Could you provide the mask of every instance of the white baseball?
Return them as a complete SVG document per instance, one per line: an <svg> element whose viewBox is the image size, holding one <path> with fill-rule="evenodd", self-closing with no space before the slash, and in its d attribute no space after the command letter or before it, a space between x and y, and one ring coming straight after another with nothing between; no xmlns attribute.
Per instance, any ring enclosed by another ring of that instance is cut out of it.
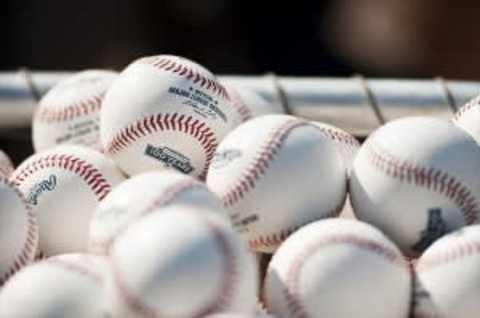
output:
<svg viewBox="0 0 480 318"><path fill-rule="evenodd" d="M4 284L11 276L21 268L33 261L37 247L38 241L38 229L35 216L29 208L23 196L15 187L12 183L0 176L0 222L1 226L0 237L0 286Z"/></svg>
<svg viewBox="0 0 480 318"><path fill-rule="evenodd" d="M263 97L252 90L240 85L234 85L230 83L226 84L224 83L226 89L232 101L232 105L237 111L238 116L236 126L255 117L271 114L281 114L285 112L278 103L270 103Z"/></svg>
<svg viewBox="0 0 480 318"><path fill-rule="evenodd" d="M453 121L457 126L461 128L468 133L480 144L480 95L471 100L458 110L454 116Z"/></svg>
<svg viewBox="0 0 480 318"><path fill-rule="evenodd" d="M187 206L165 207L160 213L153 213L143 218L129 228L117 238L112 247L110 256L112 277L107 288L107 294L111 297L110 306L113 317L202 317L218 312L227 311L243 313L251 313L255 312L257 279L252 257L226 220L218 215Z"/></svg>
<svg viewBox="0 0 480 318"><path fill-rule="evenodd" d="M39 246L40 250L48 256L64 253L85 251L87 247L89 222L98 204L111 190L114 186L124 180L123 176L110 159L98 152L89 148L70 145L63 145L37 154L29 158L19 166L11 176L12 181L24 195L31 208L37 217L40 235Z"/></svg>
<svg viewBox="0 0 480 318"><path fill-rule="evenodd" d="M220 201L213 193L209 191L205 184L190 176L173 171L161 171L157 172L150 172L138 175L124 182L118 186L100 203L93 216L90 224L89 245L89 251L96 254L107 254L112 243L126 228L140 219L144 216L165 206L178 205L186 205L207 208L220 214L227 216Z"/></svg>
<svg viewBox="0 0 480 318"><path fill-rule="evenodd" d="M173 168L196 177L204 178L210 161L218 144L233 126L232 116L236 115L236 110L230 105L230 98L224 88L210 72L201 66L187 59L168 55L161 55L138 59L127 67L120 75L106 95L101 112L101 138L107 154L113 158L120 168L131 176L142 172L167 168Z"/></svg>
<svg viewBox="0 0 480 318"><path fill-rule="evenodd" d="M354 160L357 153L360 147L359 141L353 136L347 132L339 128L329 124L321 122L311 122L323 130L336 146L341 156L348 171L350 171Z"/></svg>
<svg viewBox="0 0 480 318"><path fill-rule="evenodd" d="M452 123L438 119L419 117L412 117L393 121L375 131L362 146L355 159L350 179L350 188L351 201L355 214L359 219L374 225L383 231L409 256L417 256L434 241L448 232L479 221L480 205L480 149L473 139Z"/></svg>
<svg viewBox="0 0 480 318"><path fill-rule="evenodd" d="M416 298L415 317L456 317L469 318L478 317L480 310L479 296L480 292L480 225L465 227L440 239L425 251L416 264L416 270L418 282L425 291ZM427 311L421 306L424 301L430 304Z"/></svg>
<svg viewBox="0 0 480 318"><path fill-rule="evenodd" d="M267 272L264 291L267 309L278 317L292 318L309 317L326 317L345 318L358 317L381 318L408 318L411 294L411 270L398 248L378 230L367 224L352 220L342 219L320 220L303 227L286 240L274 255Z"/></svg>
<svg viewBox="0 0 480 318"><path fill-rule="evenodd" d="M57 317L80 318L103 318L103 279L106 268L106 262L94 256L72 254L74 255L63 255L47 259L24 268L9 281L0 292L0 317L5 318L15 317L28 318L48 318Z"/></svg>
<svg viewBox="0 0 480 318"><path fill-rule="evenodd" d="M1 150L0 151L0 177L8 178L14 170L14 167L11 160L7 154Z"/></svg>
<svg viewBox="0 0 480 318"><path fill-rule="evenodd" d="M270 253L274 251L288 235L300 227L318 219L337 216L344 204L346 193L346 170L338 152L329 138L321 129L306 121L287 115L267 115L247 121L229 134L220 145L208 173L207 184L211 190L219 196L230 213L234 226L245 239L253 250Z"/></svg>
<svg viewBox="0 0 480 318"><path fill-rule="evenodd" d="M118 75L116 72L99 70L88 70L76 74L56 84L48 93L43 96L33 117L32 128L33 143L36 153L63 144L75 144L94 148L101 151L101 144L99 134L99 125L100 111L104 94Z"/></svg>

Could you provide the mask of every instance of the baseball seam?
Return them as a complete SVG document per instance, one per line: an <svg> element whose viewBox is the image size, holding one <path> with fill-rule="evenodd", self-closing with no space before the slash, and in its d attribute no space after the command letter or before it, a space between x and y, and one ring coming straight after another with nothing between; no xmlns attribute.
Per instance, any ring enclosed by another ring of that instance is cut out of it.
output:
<svg viewBox="0 0 480 318"><path fill-rule="evenodd" d="M232 97L232 101L231 105L239 115L240 117L240 123L246 122L247 121L253 117L253 115L251 111L244 102L240 95L238 93L234 88L232 88L230 94Z"/></svg>
<svg viewBox="0 0 480 318"><path fill-rule="evenodd" d="M35 121L43 122L48 123L69 121L75 118L84 116L99 112L101 108L103 98L105 93L103 93L90 96L76 101L70 104L57 107L51 107L46 105L40 104L38 109L35 114Z"/></svg>
<svg viewBox="0 0 480 318"><path fill-rule="evenodd" d="M2 182L9 186L18 196L23 204L27 211L27 229L26 238L22 248L17 254L9 268L4 272L0 278L0 287L12 276L23 267L30 263L32 261L36 251L36 236L38 231L35 216L31 210L26 200L23 195L14 184L6 179L0 178L0 182Z"/></svg>
<svg viewBox="0 0 480 318"><path fill-rule="evenodd" d="M201 318L222 310L226 309L234 296L234 289L237 285L239 281L237 263L236 257L228 239L224 234L221 228L212 222L204 220L214 239L219 245L221 255L224 259L223 265L223 269L219 291L212 301L188 316L194 318ZM130 293L127 287L121 279L120 271L116 266L112 257L111 259L111 266L115 283L121 298L125 301L126 305L137 314L143 317L156 318L166 317L167 315L158 312L143 302L141 299Z"/></svg>
<svg viewBox="0 0 480 318"><path fill-rule="evenodd" d="M194 180L186 180L177 183L167 188L158 195L152 202L149 206L139 213L138 217L131 224L130 222L124 226L116 230L115 233L105 240L92 240L89 245L89 249L93 251L109 251L115 239L129 227L145 216L151 213L157 209L165 206L169 204L178 196L188 191L191 191L195 189L205 189L204 184L198 181Z"/></svg>
<svg viewBox="0 0 480 318"><path fill-rule="evenodd" d="M168 114L163 114L151 115L138 120L119 131L107 144L106 148L106 152L113 155L121 151L139 139L153 133L170 130L184 133L191 136L197 140L203 149L206 159L206 163L200 175L200 178L204 177L207 172L209 163L212 159L218 144L214 132L203 122L190 116L177 113Z"/></svg>
<svg viewBox="0 0 480 318"><path fill-rule="evenodd" d="M480 102L480 97L477 97L470 101L458 110L455 114L453 118L453 121L457 121L462 117L468 112L475 107L478 107Z"/></svg>
<svg viewBox="0 0 480 318"><path fill-rule="evenodd" d="M72 262L56 258L49 258L44 261L45 262L63 268L67 270L81 275L82 276L87 277L92 280L97 284L101 284L103 280L101 275L98 274L83 266L81 266Z"/></svg>
<svg viewBox="0 0 480 318"><path fill-rule="evenodd" d="M81 159L71 155L61 154L54 154L41 157L29 163L16 173L14 177L13 182L16 186L20 186L28 177L46 168L57 168L72 172L84 180L98 199L100 201L110 192L111 186L107 181L99 170L92 165Z"/></svg>
<svg viewBox="0 0 480 318"><path fill-rule="evenodd" d="M195 70L185 65L178 61L175 61L168 57L152 56L154 57L149 57L138 60L138 63L150 65L157 69L162 71L171 73L182 77L192 82L197 85L210 91L217 95L222 97L227 100L231 100L226 90L215 78L211 78L207 77Z"/></svg>
<svg viewBox="0 0 480 318"><path fill-rule="evenodd" d="M344 244L351 245L370 252L384 258L391 263L406 269L410 272L408 264L397 252L375 241L358 237L350 234L342 235L338 234L323 239L307 247L298 255L295 258L287 273L285 287L282 291L289 311L292 318L306 318L310 317L306 307L301 300L298 283L301 270L305 261L319 250L328 246Z"/></svg>
<svg viewBox="0 0 480 318"><path fill-rule="evenodd" d="M416 265L417 272L423 272L429 270L438 266L448 264L459 260L463 258L480 254L480 242L464 242L450 249L438 252L437 252L432 255L428 255L425 257L420 258Z"/></svg>
<svg viewBox="0 0 480 318"><path fill-rule="evenodd" d="M347 133L333 129L330 128L320 127L317 126L317 128L324 132L332 141L344 144L345 145L352 148L357 149L360 147L360 144L357 139L356 139Z"/></svg>
<svg viewBox="0 0 480 318"><path fill-rule="evenodd" d="M427 189L444 196L455 204L461 212L466 224L472 224L477 221L480 210L475 198L467 186L461 183L458 179L446 172L433 167L423 167L415 163L404 160L397 157L376 145L368 141L364 146L366 150L366 155L371 164L380 171L390 177L409 184Z"/></svg>

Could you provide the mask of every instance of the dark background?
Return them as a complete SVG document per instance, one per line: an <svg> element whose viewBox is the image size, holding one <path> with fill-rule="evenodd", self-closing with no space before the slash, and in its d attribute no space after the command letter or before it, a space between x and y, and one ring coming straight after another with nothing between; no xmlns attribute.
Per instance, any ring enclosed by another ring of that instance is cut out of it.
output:
<svg viewBox="0 0 480 318"><path fill-rule="evenodd" d="M430 77L443 76L450 79L478 79L480 74L480 3L476 0L355 0L308 1L174 0L92 0L74 1L46 0L2 0L0 8L0 29L2 33L0 52L0 71L25 67L35 70L80 70L88 68L107 68L120 70L139 56L162 54L176 54L195 60L218 74L260 74L272 72L282 75L315 76L349 76L356 73L378 77ZM0 135L0 147L8 152L17 163L32 152L29 129L3 131Z"/></svg>

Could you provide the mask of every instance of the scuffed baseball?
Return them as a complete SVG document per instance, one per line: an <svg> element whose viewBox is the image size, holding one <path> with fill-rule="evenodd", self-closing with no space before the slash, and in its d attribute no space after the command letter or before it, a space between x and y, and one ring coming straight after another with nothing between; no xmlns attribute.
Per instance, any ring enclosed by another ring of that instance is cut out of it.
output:
<svg viewBox="0 0 480 318"><path fill-rule="evenodd" d="M130 64L121 74L106 94L101 113L101 138L107 154L129 175L159 169L172 168L199 178L204 178L210 161L218 144L233 127L234 123L232 117L235 112L228 94L212 73L196 63L181 57L166 55L159 55L139 59Z"/></svg>
<svg viewBox="0 0 480 318"><path fill-rule="evenodd" d="M381 318L408 318L411 289L411 271L398 248L381 232L368 224L352 220L342 219L329 219L315 222L300 229L285 241L274 255L268 269L265 284L265 301L268 311L281 318L302 317L320 318L327 317L345 318L358 317Z"/></svg>
<svg viewBox="0 0 480 318"><path fill-rule="evenodd" d="M33 145L36 152L49 149L61 144L74 144L93 148L97 150L101 150L99 131L100 112L104 95L117 76L117 72L100 70L87 70L75 74L59 82L48 92L41 99L33 117L32 128Z"/></svg>
<svg viewBox="0 0 480 318"><path fill-rule="evenodd" d="M164 208L159 214L155 212L143 218L129 228L117 238L112 247L110 258L112 276L107 287L107 294L110 298L111 313L113 317L200 317L219 312L234 312L250 314L255 312L257 278L252 258L227 221L218 215L187 206L177 206Z"/></svg>
<svg viewBox="0 0 480 318"><path fill-rule="evenodd" d="M8 178L14 170L14 167L12 162L8 155L4 152L5 151L0 150L0 177Z"/></svg>
<svg viewBox="0 0 480 318"><path fill-rule="evenodd" d="M471 100L458 110L453 119L454 124L455 124L462 129L472 136L476 141L476 142L480 144L480 95Z"/></svg>
<svg viewBox="0 0 480 318"><path fill-rule="evenodd" d="M100 201L110 192L113 187L123 181L124 177L111 160L95 150L83 147L70 145L64 145L33 155L22 163L11 176L11 180L24 195L30 207L37 217L40 235L39 248L48 257L56 254L86 251L88 240L89 222Z"/></svg>
<svg viewBox="0 0 480 318"><path fill-rule="evenodd" d="M112 243L126 228L145 216L165 206L178 205L186 205L209 209L227 217L227 213L223 208L221 201L201 182L190 176L173 171L164 171L143 173L124 182L114 189L99 205L94 214L90 223L89 244L89 251L96 254L107 254Z"/></svg>
<svg viewBox="0 0 480 318"><path fill-rule="evenodd" d="M234 85L231 83L224 83L226 89L232 101L232 105L236 110L237 116L235 127L253 118L270 114L284 114L285 112L279 104L268 102L265 98L248 88L238 85Z"/></svg>
<svg viewBox="0 0 480 318"><path fill-rule="evenodd" d="M15 187L15 186L6 179L0 176L0 223L1 227L0 234L0 286L4 284L13 274L29 263L33 262L38 242L38 228L36 218L28 206L23 196Z"/></svg>
<svg viewBox="0 0 480 318"><path fill-rule="evenodd" d="M350 180L351 201L355 214L359 219L374 225L386 233L401 249L408 256L417 256L438 238L451 231L479 221L480 205L480 149L473 139L450 122L432 118L420 117L413 117L393 121L376 130L361 147L354 162Z"/></svg>
<svg viewBox="0 0 480 318"><path fill-rule="evenodd" d="M480 292L480 225L465 227L440 239L427 249L419 259L416 265L417 280L424 292L416 294L415 317L453 317L472 318L477 317L480 310L480 304L478 300Z"/></svg>
<svg viewBox="0 0 480 318"><path fill-rule="evenodd" d="M0 291L0 317L43 318L61 317L76 318L103 318L103 280L106 269L106 261L95 256L74 254L72 255L60 255L34 264L23 269L10 280Z"/></svg>
<svg viewBox="0 0 480 318"><path fill-rule="evenodd" d="M360 147L359 141L353 136L349 133L335 126L322 122L317 122L313 121L312 123L321 129L331 140L335 145L341 156L348 171L350 171L354 160L357 153Z"/></svg>
<svg viewBox="0 0 480 318"><path fill-rule="evenodd" d="M273 252L285 238L301 226L319 219L337 216L344 204L346 193L346 169L338 152L329 138L321 129L306 121L287 115L267 115L250 120L243 124L229 134L220 145L208 173L207 184L211 190L219 196L230 213L234 226L253 250L269 253Z"/></svg>

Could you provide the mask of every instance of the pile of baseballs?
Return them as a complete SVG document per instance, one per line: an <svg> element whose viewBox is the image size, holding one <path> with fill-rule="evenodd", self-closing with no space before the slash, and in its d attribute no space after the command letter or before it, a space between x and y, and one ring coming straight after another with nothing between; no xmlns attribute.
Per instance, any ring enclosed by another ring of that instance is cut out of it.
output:
<svg viewBox="0 0 480 318"><path fill-rule="evenodd" d="M220 82L209 70L190 60L168 54L137 59L121 72L85 70L57 84L41 100L32 121L33 141L36 153L15 168L7 155L0 151L0 318L95 317L103 318L146 317L196 318L207 317L283 317L287 318L334 317L403 318L412 317L478 317L480 313L480 224L480 172L480 100L474 100L462 108L451 121L422 117L395 120L374 131L362 145L351 135L337 127L285 114L282 108L248 89ZM356 218L341 216L346 204L352 207Z"/></svg>

